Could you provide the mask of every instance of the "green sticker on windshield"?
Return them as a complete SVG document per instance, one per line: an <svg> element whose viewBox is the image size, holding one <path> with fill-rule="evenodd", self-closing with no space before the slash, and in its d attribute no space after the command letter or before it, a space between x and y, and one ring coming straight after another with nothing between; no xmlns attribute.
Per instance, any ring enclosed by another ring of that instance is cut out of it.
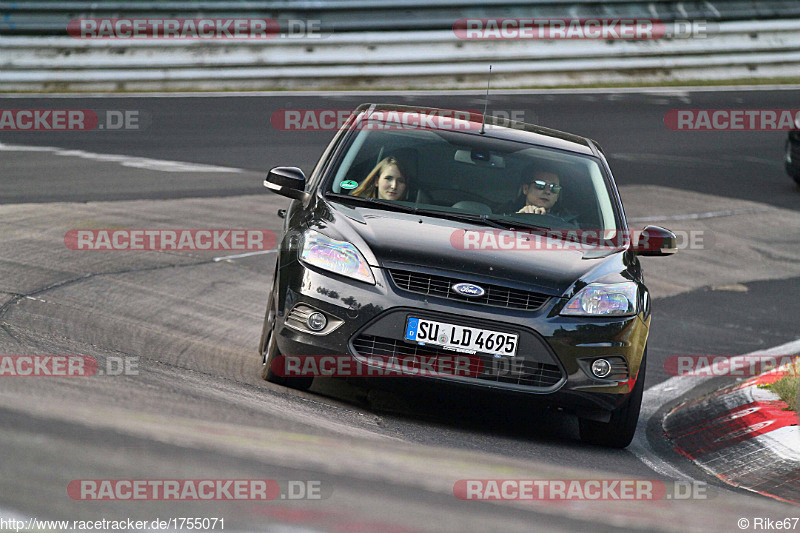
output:
<svg viewBox="0 0 800 533"><path fill-rule="evenodd" d="M351 180L346 180L341 183L340 186L343 189L348 190L356 188L359 184L355 181Z"/></svg>

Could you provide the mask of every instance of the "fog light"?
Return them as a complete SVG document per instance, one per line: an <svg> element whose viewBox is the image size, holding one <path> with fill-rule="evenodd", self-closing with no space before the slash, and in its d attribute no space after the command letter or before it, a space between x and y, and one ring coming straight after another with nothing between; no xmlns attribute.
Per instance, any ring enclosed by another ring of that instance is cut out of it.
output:
<svg viewBox="0 0 800 533"><path fill-rule="evenodd" d="M308 317L306 321L307 327L313 331L321 331L326 327L327 323L327 319L323 313L319 312L312 312Z"/></svg>
<svg viewBox="0 0 800 533"><path fill-rule="evenodd" d="M600 378L604 378L608 376L611 372L611 366L610 362L604 359L597 359L592 363L591 368L592 372L596 377Z"/></svg>

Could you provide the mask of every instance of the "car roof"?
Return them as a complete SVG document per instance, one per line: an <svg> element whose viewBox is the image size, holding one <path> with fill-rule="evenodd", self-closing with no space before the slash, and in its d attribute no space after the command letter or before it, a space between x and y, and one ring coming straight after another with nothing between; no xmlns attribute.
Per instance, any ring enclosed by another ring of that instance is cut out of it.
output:
<svg viewBox="0 0 800 533"><path fill-rule="evenodd" d="M592 149L592 143L598 150L602 151L596 143L584 137L537 125L500 118L471 111L467 111L469 115L469 121L478 124L483 120L492 127L486 130L482 135L487 137L527 143L570 151L587 155L595 155ZM444 114L463 113L467 110L458 110L390 104L378 104L367 103L359 105L356 109L355 113L393 111L400 112L442 116Z"/></svg>

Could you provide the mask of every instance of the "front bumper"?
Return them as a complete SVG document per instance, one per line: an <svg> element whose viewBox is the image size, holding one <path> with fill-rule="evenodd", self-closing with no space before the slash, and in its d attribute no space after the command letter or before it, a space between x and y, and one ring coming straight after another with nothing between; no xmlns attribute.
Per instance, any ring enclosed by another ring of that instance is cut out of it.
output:
<svg viewBox="0 0 800 533"><path fill-rule="evenodd" d="M604 318L564 317L558 315L563 299L552 296L536 311L501 308L423 295L398 288L386 269L373 268L377 285L369 285L310 267L294 259L280 268L278 278L277 346L282 354L304 356L347 355L363 362L363 355L379 342L384 350L414 350L415 346L403 341L407 317L412 316L450 323L516 333L519 339L516 361L501 360L488 354L481 357L485 369L493 371L474 377L411 377L441 386L468 387L529 398L589 418L603 420L628 397L637 377L649 330L649 315ZM288 313L302 303L343 322L326 335L312 334L287 321ZM600 357L621 361L626 374L604 379L593 377L589 370L592 361ZM396 387L406 378L375 378L369 378L370 385ZM524 378L497 369L509 368L509 362L527 370ZM482 282L471 275L469 281Z"/></svg>

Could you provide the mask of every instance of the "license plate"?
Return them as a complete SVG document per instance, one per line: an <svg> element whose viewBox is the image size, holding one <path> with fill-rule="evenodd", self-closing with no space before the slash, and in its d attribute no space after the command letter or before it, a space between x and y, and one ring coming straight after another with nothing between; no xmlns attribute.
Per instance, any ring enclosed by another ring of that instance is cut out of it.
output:
<svg viewBox="0 0 800 533"><path fill-rule="evenodd" d="M440 346L458 351L472 351L511 356L516 355L518 335L490 330L444 323L419 318L409 317L407 325L405 339L411 341Z"/></svg>

